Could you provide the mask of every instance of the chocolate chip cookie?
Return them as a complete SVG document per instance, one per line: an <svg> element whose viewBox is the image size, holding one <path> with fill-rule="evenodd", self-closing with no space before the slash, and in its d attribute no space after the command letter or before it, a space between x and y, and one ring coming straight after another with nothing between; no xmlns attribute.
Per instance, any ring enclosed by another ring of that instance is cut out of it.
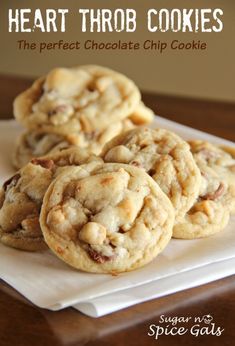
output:
<svg viewBox="0 0 235 346"><path fill-rule="evenodd" d="M90 164L69 168L56 179L50 186L44 198L40 219L40 223L46 242L56 255L73 267L84 271L98 273L116 273L128 271L138 268L151 261L167 244L171 238L174 219L174 210L170 201L151 177L141 169L130 165L120 164L104 164L97 162L92 165Z"/></svg>
<svg viewBox="0 0 235 346"><path fill-rule="evenodd" d="M135 111L140 104L140 92L134 83L124 75L103 67L92 65L87 65L74 68L57 68L53 70L45 77L36 80L30 88L18 96L14 102L14 114L17 120L23 124L26 128L33 130L41 130L54 133L65 134L82 131L86 133L103 130L112 123L125 119Z"/></svg>
<svg viewBox="0 0 235 346"><path fill-rule="evenodd" d="M235 162L231 155L224 150L210 143L203 141L196 140L189 142L194 158L201 172L202 177L199 195L193 207L189 210L184 218L174 226L173 236L177 238L187 239L191 239L209 236L221 231L225 228L228 223L230 214L234 210L235 194L235 171L234 173Z"/></svg>
<svg viewBox="0 0 235 346"><path fill-rule="evenodd" d="M107 142L117 135L125 131L135 128L137 126L128 118L121 121L111 124L105 129L101 131L94 131L91 133L80 132L67 135L63 135L36 130L23 133L18 139L12 158L13 166L18 169L22 167L35 157L45 156L70 147L77 147L84 148L91 153L99 155L101 151L106 142Z"/></svg>
<svg viewBox="0 0 235 346"><path fill-rule="evenodd" d="M54 154L39 158L34 159L7 181L4 184L0 192L0 241L6 245L24 250L33 251L44 249L46 247L40 227L39 222L39 216L44 195L49 185L58 174L64 170L66 166L77 165L90 161L95 160L101 161L101 159L91 156L86 150L70 148Z"/></svg>
<svg viewBox="0 0 235 346"><path fill-rule="evenodd" d="M189 146L185 141L175 134L164 129L152 129L144 127L140 127L120 135L115 138L105 145L101 155L105 162L112 162L127 163L144 169L159 185L164 193L168 196L176 210L176 219L182 218L185 214L193 205L198 195L201 183L201 174L194 160Z"/></svg>

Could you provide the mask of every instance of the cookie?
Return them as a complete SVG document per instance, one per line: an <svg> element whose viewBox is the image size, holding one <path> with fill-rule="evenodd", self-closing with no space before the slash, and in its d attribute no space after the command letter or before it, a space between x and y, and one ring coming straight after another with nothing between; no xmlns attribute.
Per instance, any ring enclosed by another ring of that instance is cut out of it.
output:
<svg viewBox="0 0 235 346"><path fill-rule="evenodd" d="M212 235L221 231L225 228L229 221L230 211L232 211L234 203L234 195L232 195L232 188L230 187L233 174L233 184L235 177L235 173L233 173L234 161L231 155L214 145L205 141L198 140L190 141L189 142L195 161L199 168L202 176L200 192L196 202L183 219L174 226L173 233L173 238L190 239L205 237Z"/></svg>
<svg viewBox="0 0 235 346"><path fill-rule="evenodd" d="M230 212L224 203L227 190L227 186L225 182L221 181L220 177L210 167L201 164L196 160L201 171L202 177L201 189L198 197L192 208L186 213L185 217L176 223L173 229L173 237L183 239L192 239L206 237L222 231L227 225L229 221Z"/></svg>
<svg viewBox="0 0 235 346"><path fill-rule="evenodd" d="M141 127L122 134L116 137L105 145L101 155L105 162L111 162L128 163L144 169L159 185L163 191L168 196L176 210L176 219L182 218L188 210L192 207L199 193L201 178L200 172L191 154L189 145L182 139L175 134L164 129L153 129Z"/></svg>
<svg viewBox="0 0 235 346"><path fill-rule="evenodd" d="M146 107L144 103L141 101L138 106L134 111L129 117L136 125L146 125L152 122L154 118L154 114L152 110L150 108Z"/></svg>
<svg viewBox="0 0 235 346"><path fill-rule="evenodd" d="M233 147L224 146L220 146L220 149L224 150L222 151L230 155L230 157L228 157L229 163L223 166L224 167L223 170L227 180L229 188L229 193L231 197L231 201L230 208L231 214L235 215L235 148Z"/></svg>
<svg viewBox="0 0 235 346"><path fill-rule="evenodd" d="M91 153L99 155L105 143L107 142L117 135L123 132L131 129L135 127L134 123L128 118L109 125L105 130L89 133L81 132L68 135L62 135L35 130L26 132L21 135L18 140L12 157L13 166L18 169L22 167L35 157L45 156L70 147L77 147L84 148Z"/></svg>
<svg viewBox="0 0 235 346"><path fill-rule="evenodd" d="M48 187L54 178L58 174L67 166L81 164L90 160L102 160L95 157L91 157L85 150L71 148L51 155L33 160L25 166L5 183L0 193L0 241L6 245L24 250L33 251L44 249L46 246L41 231L39 223L39 215L43 198Z"/></svg>
<svg viewBox="0 0 235 346"><path fill-rule="evenodd" d="M44 156L51 153L64 149L68 148L76 144L76 135L64 136L57 134L52 133L48 133L41 131L36 130L34 131L29 131L22 134L18 139L13 153L12 160L13 166L18 169L22 167L28 163L32 158L37 157Z"/></svg>
<svg viewBox="0 0 235 346"><path fill-rule="evenodd" d="M193 141L189 141L190 147L196 161L200 169L205 166L210 167L218 176L217 183L214 187L214 192L218 200L219 199L223 205L230 210L231 213L235 213L235 148L231 147L223 146L220 147L212 144L206 141L195 140Z"/></svg>
<svg viewBox="0 0 235 346"><path fill-rule="evenodd" d="M69 168L56 179L50 186L44 198L40 218L40 224L47 244L57 256L70 265L84 271L98 273L118 273L136 269L151 261L159 252L163 250L171 238L174 219L174 210L169 200L154 181L142 170L133 166L122 164L103 164L97 163L92 166L90 164L77 167Z"/></svg>
<svg viewBox="0 0 235 346"><path fill-rule="evenodd" d="M210 200L200 200L187 212L187 213L183 220L175 224L173 231L173 237L181 239L193 239L207 237L219 232L223 230L227 225L229 221L229 212L221 203Z"/></svg>
<svg viewBox="0 0 235 346"><path fill-rule="evenodd" d="M140 92L134 83L124 75L103 67L92 65L88 65L75 68L58 68L53 70L45 77L36 80L30 88L18 96L14 102L14 114L17 120L23 124L26 128L36 130L41 130L54 133L65 134L82 131L88 133L105 129L110 124L124 119L134 112L140 103Z"/></svg>

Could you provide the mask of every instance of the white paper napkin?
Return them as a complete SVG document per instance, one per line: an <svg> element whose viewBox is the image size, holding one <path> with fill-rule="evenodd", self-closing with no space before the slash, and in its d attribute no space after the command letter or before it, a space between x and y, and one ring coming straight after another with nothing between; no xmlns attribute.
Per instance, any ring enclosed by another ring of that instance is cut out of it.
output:
<svg viewBox="0 0 235 346"><path fill-rule="evenodd" d="M235 219L232 219L225 231L210 238L186 241L173 239L164 251L152 263L141 269L128 273L121 274L116 277L108 275L82 273L68 266L48 251L43 253L31 253L15 250L0 244L0 277L35 304L41 307L53 310L57 310L70 306L74 306L81 311L93 317L100 316L143 301L171 293L235 273L234 259L235 255ZM14 121L0 122L0 184L14 172L10 164L10 157L13 143L21 128ZM155 125L173 130L186 138L196 138L207 139L213 142L233 145L231 142L197 131L164 119L157 117ZM216 274L212 274L209 267L212 266ZM226 267L220 262L225 261ZM156 292L156 281L158 289Z"/></svg>
<svg viewBox="0 0 235 346"><path fill-rule="evenodd" d="M79 303L73 306L76 309L89 316L97 318L128 307L157 298L184 290L185 289L191 288L223 278L234 274L235 269L235 258L210 264L202 267L173 275L166 278L156 280L150 283L103 296Z"/></svg>

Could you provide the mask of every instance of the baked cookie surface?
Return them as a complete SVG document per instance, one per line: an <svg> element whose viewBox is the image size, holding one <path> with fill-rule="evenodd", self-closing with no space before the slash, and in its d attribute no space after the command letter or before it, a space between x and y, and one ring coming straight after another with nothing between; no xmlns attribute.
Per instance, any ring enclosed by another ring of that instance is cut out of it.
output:
<svg viewBox="0 0 235 346"><path fill-rule="evenodd" d="M172 205L167 197L153 180L143 170L129 165L119 164L107 164L95 163L94 165L86 164L79 167L72 167L67 169L66 173L62 173L50 186L44 198L40 221L45 240L54 253L71 266L84 271L98 273L116 273L128 271L138 268L151 261L167 244L171 238L174 219L174 211Z"/></svg>
<svg viewBox="0 0 235 346"><path fill-rule="evenodd" d="M217 182L217 186L214 186L214 192L218 195L217 198L219 197L222 204L226 206L231 212L231 213L235 213L235 148L226 146L217 146L210 143L206 141L195 140L189 142L193 155L198 165L202 167L208 166L210 168L216 173L218 177ZM218 184L218 180L220 181Z"/></svg>
<svg viewBox="0 0 235 346"><path fill-rule="evenodd" d="M62 134L66 134L80 131L87 132L91 132L104 129L111 123L122 120L134 112L140 103L140 92L134 83L124 75L103 67L92 65L86 65L75 68L58 68L53 70L46 76L35 81L31 88L19 95L14 102L14 114L17 120L29 129L33 129Z"/></svg>
<svg viewBox="0 0 235 346"><path fill-rule="evenodd" d="M229 211L222 205L214 201L208 200L203 201L199 201L188 211L183 220L175 224L173 231L173 237L181 239L192 239L201 238L205 237L210 236L223 230L227 225L229 221Z"/></svg>
<svg viewBox="0 0 235 346"><path fill-rule="evenodd" d="M190 146L195 160L200 170L202 176L200 192L196 202L192 208L187 213L183 220L182 220L175 225L173 231L173 237L187 239L191 239L209 236L222 231L228 223L230 214L234 207L234 198L232 184L232 175L234 184L235 174L233 170L234 161L231 156L221 149L205 141L189 141Z"/></svg>
<svg viewBox="0 0 235 346"><path fill-rule="evenodd" d="M74 135L68 136L63 136L58 134L42 132L43 131L29 131L24 133L18 138L14 152L12 158L12 162L14 167L18 169L25 165L33 158L47 155L60 150L68 148L74 145L76 139Z"/></svg>
<svg viewBox="0 0 235 346"><path fill-rule="evenodd" d="M120 135L115 138L105 145L101 155L105 162L112 162L127 163L144 169L159 185L163 191L168 196L176 210L176 219L183 217L187 211L191 208L197 197L199 192L201 180L200 172L191 154L189 145L182 139L175 134L164 129L153 129L141 127Z"/></svg>
<svg viewBox="0 0 235 346"><path fill-rule="evenodd" d="M44 249L46 247L40 227L39 222L39 215L44 195L48 187L54 178L58 174L67 166L80 164L89 161L96 160L95 156L91 157L87 151L80 149L75 149L71 148L54 154L36 159L26 165L3 185L0 194L0 241L4 244L24 250L33 251ZM98 162L101 160L97 158Z"/></svg>
<svg viewBox="0 0 235 346"><path fill-rule="evenodd" d="M104 145L115 136L125 131L135 128L134 123L128 118L121 121L111 124L105 129L101 131L94 131L91 133L80 132L67 135L63 135L35 130L26 132L19 137L12 157L13 166L18 169L22 167L35 157L39 157L54 153L71 147L75 147L84 148L91 153L99 155Z"/></svg>

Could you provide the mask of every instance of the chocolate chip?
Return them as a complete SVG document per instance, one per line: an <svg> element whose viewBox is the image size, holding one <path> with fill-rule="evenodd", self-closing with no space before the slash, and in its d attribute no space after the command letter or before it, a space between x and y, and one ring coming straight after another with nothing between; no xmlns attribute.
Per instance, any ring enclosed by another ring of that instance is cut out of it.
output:
<svg viewBox="0 0 235 346"><path fill-rule="evenodd" d="M48 116L50 116L54 115L58 113L62 113L66 112L68 107L65 105L60 105L58 106L53 109L49 111L48 110L48 114L47 112Z"/></svg>
<svg viewBox="0 0 235 346"><path fill-rule="evenodd" d="M137 167L141 167L141 166L140 162L136 161L131 161L130 164Z"/></svg>
<svg viewBox="0 0 235 346"><path fill-rule="evenodd" d="M55 110L51 110L47 112L47 114L49 117L56 114L56 111Z"/></svg>
<svg viewBox="0 0 235 346"><path fill-rule="evenodd" d="M124 234L127 232L121 227L119 229L119 233Z"/></svg>
<svg viewBox="0 0 235 346"><path fill-rule="evenodd" d="M51 170L54 166L54 161L50 159L43 159L33 158L31 161L32 164L39 165L43 167L44 168Z"/></svg>
<svg viewBox="0 0 235 346"><path fill-rule="evenodd" d="M156 170L152 169L151 168L148 172L149 175L152 176L156 173Z"/></svg>
<svg viewBox="0 0 235 346"><path fill-rule="evenodd" d="M11 186L15 186L16 185L18 181L21 176L20 173L18 173L16 174L6 181L3 185L3 188L5 192L7 188L11 183Z"/></svg>
<svg viewBox="0 0 235 346"><path fill-rule="evenodd" d="M102 255L102 254L96 251L89 246L88 251L88 253L92 260L98 263L102 264L110 260L111 260L112 256L109 257L109 256Z"/></svg>
<svg viewBox="0 0 235 346"><path fill-rule="evenodd" d="M210 193L206 195L201 197L202 199L207 200L215 200L221 196L224 192L225 191L225 187L223 183L220 183L220 184L216 191L212 193Z"/></svg>
<svg viewBox="0 0 235 346"><path fill-rule="evenodd" d="M91 84L87 86L87 90L90 92L94 92L95 90L95 89L94 85Z"/></svg>

